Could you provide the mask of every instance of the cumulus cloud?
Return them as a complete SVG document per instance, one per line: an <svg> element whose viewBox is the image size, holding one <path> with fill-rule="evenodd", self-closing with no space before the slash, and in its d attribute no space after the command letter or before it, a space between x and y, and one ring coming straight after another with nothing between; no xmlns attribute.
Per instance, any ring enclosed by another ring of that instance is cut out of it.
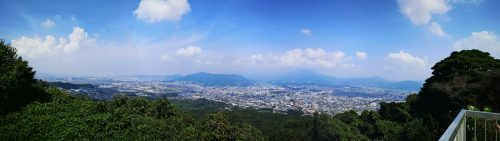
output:
<svg viewBox="0 0 500 141"><path fill-rule="evenodd" d="M176 54L180 56L184 56L188 57L197 55L202 53L202 49L200 47L196 46L189 46L185 48L181 48L176 51Z"/></svg>
<svg viewBox="0 0 500 141"><path fill-rule="evenodd" d="M303 35L308 36L312 35L311 31L308 29L302 29L300 30Z"/></svg>
<svg viewBox="0 0 500 141"><path fill-rule="evenodd" d="M426 68L427 64L425 60L419 57L415 57L408 53L403 51L401 51L397 53L389 53L387 57L392 63L397 64L403 67L410 67L420 69Z"/></svg>
<svg viewBox="0 0 500 141"><path fill-rule="evenodd" d="M431 72L430 68L427 62L427 57L417 57L403 51L398 52L394 53L389 53L386 58L389 62L382 68L384 69L383 74L384 75L390 79L400 80L403 78L408 79L419 80L427 78L430 76Z"/></svg>
<svg viewBox="0 0 500 141"><path fill-rule="evenodd" d="M454 42L453 47L454 50L460 50L477 49L488 52L493 56L500 58L500 41L494 32L482 31L480 32L472 32L470 36Z"/></svg>
<svg viewBox="0 0 500 141"><path fill-rule="evenodd" d="M16 48L21 56L32 58L35 58L46 55L52 55L60 53L68 53L76 51L79 49L81 44L90 43L94 41L94 40L88 38L88 35L83 28L79 27L74 27L72 33L69 34L67 38L65 37L61 37L57 38L51 35L46 35L44 39L37 36L32 37L28 37L24 36L18 39L12 40L12 46Z"/></svg>
<svg viewBox="0 0 500 141"><path fill-rule="evenodd" d="M366 52L357 52L355 53L357 58L361 60L363 60L367 59L368 56Z"/></svg>
<svg viewBox="0 0 500 141"><path fill-rule="evenodd" d="M418 25L425 25L429 23L432 18L433 15L438 14L444 14L448 12L451 8L447 2L446 0L398 0L398 2L400 10L406 17L410 19L413 24Z"/></svg>
<svg viewBox="0 0 500 141"><path fill-rule="evenodd" d="M442 37L446 37L447 35L447 34L441 27L438 23L434 22L433 22L429 25L428 29L431 33L437 36Z"/></svg>
<svg viewBox="0 0 500 141"><path fill-rule="evenodd" d="M138 7L133 13L136 17L137 19L142 20L149 23L155 23L165 21L169 21L176 22L180 21L182 16L187 13L191 10L190 5L187 0L141 0Z"/></svg>
<svg viewBox="0 0 500 141"><path fill-rule="evenodd" d="M41 27L46 28L51 28L55 26L56 25L55 22L51 21L53 20L48 19L47 20L41 23L40 24Z"/></svg>
<svg viewBox="0 0 500 141"><path fill-rule="evenodd" d="M328 52L321 48L307 48L305 49L295 49L289 50L284 53L274 54L255 54L250 56L248 60L248 64L256 65L266 67L281 67L304 68L337 68L335 67L344 68L351 68L355 66L350 62L351 58L345 55L343 52L339 51ZM242 64L247 64L247 62L243 62Z"/></svg>

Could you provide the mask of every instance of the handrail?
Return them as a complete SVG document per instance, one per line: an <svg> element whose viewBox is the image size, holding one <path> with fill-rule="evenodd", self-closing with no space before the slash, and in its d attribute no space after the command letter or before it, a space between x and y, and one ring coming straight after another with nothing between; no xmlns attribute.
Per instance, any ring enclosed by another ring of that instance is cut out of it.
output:
<svg viewBox="0 0 500 141"><path fill-rule="evenodd" d="M479 118L495 120L500 120L500 113L493 113L489 112L477 111L465 110L466 112L466 116L469 117Z"/></svg>
<svg viewBox="0 0 500 141"><path fill-rule="evenodd" d="M465 117L466 113L467 110L461 110L460 112L447 129L440 138L439 141L450 141L455 139L457 133L460 126L465 121L466 115Z"/></svg>
<svg viewBox="0 0 500 141"><path fill-rule="evenodd" d="M440 138L439 141L448 141L457 140L459 141L466 140L466 119L470 117L471 118L478 118L492 120L500 120L500 113L494 113L478 111L465 110L461 110L460 112Z"/></svg>

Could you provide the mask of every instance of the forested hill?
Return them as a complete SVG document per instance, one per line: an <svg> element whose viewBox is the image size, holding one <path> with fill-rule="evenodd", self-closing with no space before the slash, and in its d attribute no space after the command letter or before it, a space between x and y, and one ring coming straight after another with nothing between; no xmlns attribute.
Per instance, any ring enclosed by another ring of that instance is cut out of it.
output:
<svg viewBox="0 0 500 141"><path fill-rule="evenodd" d="M91 84L75 84L63 82L47 82L48 85L51 86L59 87L65 89L72 89L89 88L94 88L95 86Z"/></svg>
<svg viewBox="0 0 500 141"><path fill-rule="evenodd" d="M380 140L389 141L394 140L417 141L437 140L461 108L471 107L475 110L484 110L500 113L500 60L493 58L487 53L476 50L467 50L453 53L448 57L432 66L433 76L427 79L419 93L408 96L405 103L382 103L379 111L363 111L359 116L356 112L351 111L335 115L329 115L316 113L312 116L295 115L293 111L286 114L273 113L271 109L258 109L234 107L222 103L205 100L176 100L172 101L164 99L150 100L139 97L127 97L123 95L118 95L109 101L97 101L82 97L69 96L67 93L34 78L35 71L21 57L17 56L15 49L0 40L0 140L225 140L284 140L291 141L308 140L315 141L338 140L346 141L357 140ZM485 132L478 131L480 136Z"/></svg>

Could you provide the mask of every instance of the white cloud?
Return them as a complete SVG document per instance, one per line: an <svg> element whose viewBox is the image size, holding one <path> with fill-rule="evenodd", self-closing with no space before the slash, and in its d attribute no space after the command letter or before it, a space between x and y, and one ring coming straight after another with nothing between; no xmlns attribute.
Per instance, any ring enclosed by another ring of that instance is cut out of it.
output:
<svg viewBox="0 0 500 141"><path fill-rule="evenodd" d="M480 32L472 32L470 36L454 42L453 47L454 50L462 50L477 49L488 52L493 56L500 58L500 41L494 32L482 31Z"/></svg>
<svg viewBox="0 0 500 141"><path fill-rule="evenodd" d="M172 60L172 57L170 55L166 54L160 56L160 61L162 61L166 62Z"/></svg>
<svg viewBox="0 0 500 141"><path fill-rule="evenodd" d="M165 21L169 21L176 22L180 21L182 16L191 10L190 5L187 0L141 0L138 7L133 13L136 17L137 19L142 20L146 22L153 23Z"/></svg>
<svg viewBox="0 0 500 141"><path fill-rule="evenodd" d="M53 20L48 19L47 20L41 23L40 22L40 26L42 26L44 28L51 28L55 26L56 25L55 22L51 21Z"/></svg>
<svg viewBox="0 0 500 141"><path fill-rule="evenodd" d="M89 32L83 28L72 31L70 27L65 35L57 36L52 35L34 36L28 36L15 38L16 41L11 40L11 45L18 49L18 54L24 58L39 73L46 73L76 75L99 76L110 76L140 74L156 74L160 75L167 74L184 74L202 70L205 68L197 67L193 60L201 57L191 58L179 57L175 54L177 49L198 43L205 35L196 33L184 35L167 37L156 40L133 39L107 40L99 40ZM71 41L78 41L78 44L73 43L72 45L78 45L78 49L65 51L63 47L69 47ZM201 59L212 61L213 56ZM215 67L214 69L221 69L221 67Z"/></svg>
<svg viewBox="0 0 500 141"><path fill-rule="evenodd" d="M284 53L278 54L255 54L250 56L247 61L240 61L240 64L247 64L256 65L262 67L281 67L304 68L352 68L355 66L350 62L351 58L345 55L343 52L339 51L328 52L321 48L308 48L304 49L295 49L289 50Z"/></svg>
<svg viewBox="0 0 500 141"><path fill-rule="evenodd" d="M434 22L433 22L429 25L428 29L431 33L437 36L441 37L445 37L447 36L447 32L446 34L445 32L438 23Z"/></svg>
<svg viewBox="0 0 500 141"><path fill-rule="evenodd" d="M401 12L408 18L410 19L413 24L418 25L425 25L429 23L432 18L433 15L438 14L444 14L448 12L451 8L448 4L446 0L398 0L399 7Z"/></svg>
<svg viewBox="0 0 500 141"><path fill-rule="evenodd" d="M305 36L309 36L312 35L311 31L308 29L301 29L301 31L300 29L301 33L305 35Z"/></svg>
<svg viewBox="0 0 500 141"><path fill-rule="evenodd" d="M185 48L181 48L176 51L176 54L182 56L186 56L188 57L197 55L202 53L202 49L200 47L196 46L189 46Z"/></svg>
<svg viewBox="0 0 500 141"><path fill-rule="evenodd" d="M366 52L356 52L356 57L361 60L363 60L367 59L368 56Z"/></svg>
<svg viewBox="0 0 500 141"><path fill-rule="evenodd" d="M426 61L423 59L419 57L415 57L408 53L403 51L401 51L397 53L389 53L387 58L393 63L396 64L400 65L404 67L411 67L419 69L422 69L426 67L427 65Z"/></svg>
<svg viewBox="0 0 500 141"><path fill-rule="evenodd" d="M18 39L12 40L12 46L17 49L19 54L25 57L35 58L46 55L52 55L60 53L68 53L73 52L79 49L81 44L94 42L94 40L88 38L88 34L84 30L83 28L79 27L74 27L72 33L69 34L67 38L63 37L59 37L57 40L53 35L48 35L44 38L40 38L37 36L32 37L28 37L24 36Z"/></svg>
<svg viewBox="0 0 500 141"><path fill-rule="evenodd" d="M421 80L429 77L431 73L431 71L430 67L427 62L427 57L417 57L403 51L399 51L401 52L393 53L389 53L387 56L388 63L387 64L383 66L383 69L382 74L388 78L390 79L399 80L403 79L417 80Z"/></svg>
<svg viewBox="0 0 500 141"><path fill-rule="evenodd" d="M288 66L314 66L330 68L335 67L342 63L343 61L347 59L344 53L339 51L331 52L328 53L324 50L320 48L313 49L311 48L307 48L303 50L301 49L295 49L288 51L283 55L278 57L280 62Z"/></svg>

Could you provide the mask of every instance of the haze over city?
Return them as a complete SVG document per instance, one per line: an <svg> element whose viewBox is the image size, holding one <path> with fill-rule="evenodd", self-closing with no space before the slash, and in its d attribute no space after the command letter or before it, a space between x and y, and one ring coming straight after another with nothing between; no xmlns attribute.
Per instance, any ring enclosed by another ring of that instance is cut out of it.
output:
<svg viewBox="0 0 500 141"><path fill-rule="evenodd" d="M28 0L24 1L0 1L0 8L4 10L0 15L4 20L0 24L0 36L17 49L19 54L40 74L54 74L100 76L109 76L147 74L156 75L179 74L183 75L200 72L242 74L250 76L254 75L279 73L291 70L309 70L336 77L357 77L380 76L390 80L424 80L430 76L432 65L446 57L454 50L477 49L488 52L496 58L500 57L500 40L497 34L500 32L500 21L498 17L500 1L492 0L412 0L352 1L323 0L317 1L293 0L219 0L215 1L195 0L176 0L166 1L160 0L122 1L118 0L104 1L73 1L59 0L49 1Z"/></svg>

